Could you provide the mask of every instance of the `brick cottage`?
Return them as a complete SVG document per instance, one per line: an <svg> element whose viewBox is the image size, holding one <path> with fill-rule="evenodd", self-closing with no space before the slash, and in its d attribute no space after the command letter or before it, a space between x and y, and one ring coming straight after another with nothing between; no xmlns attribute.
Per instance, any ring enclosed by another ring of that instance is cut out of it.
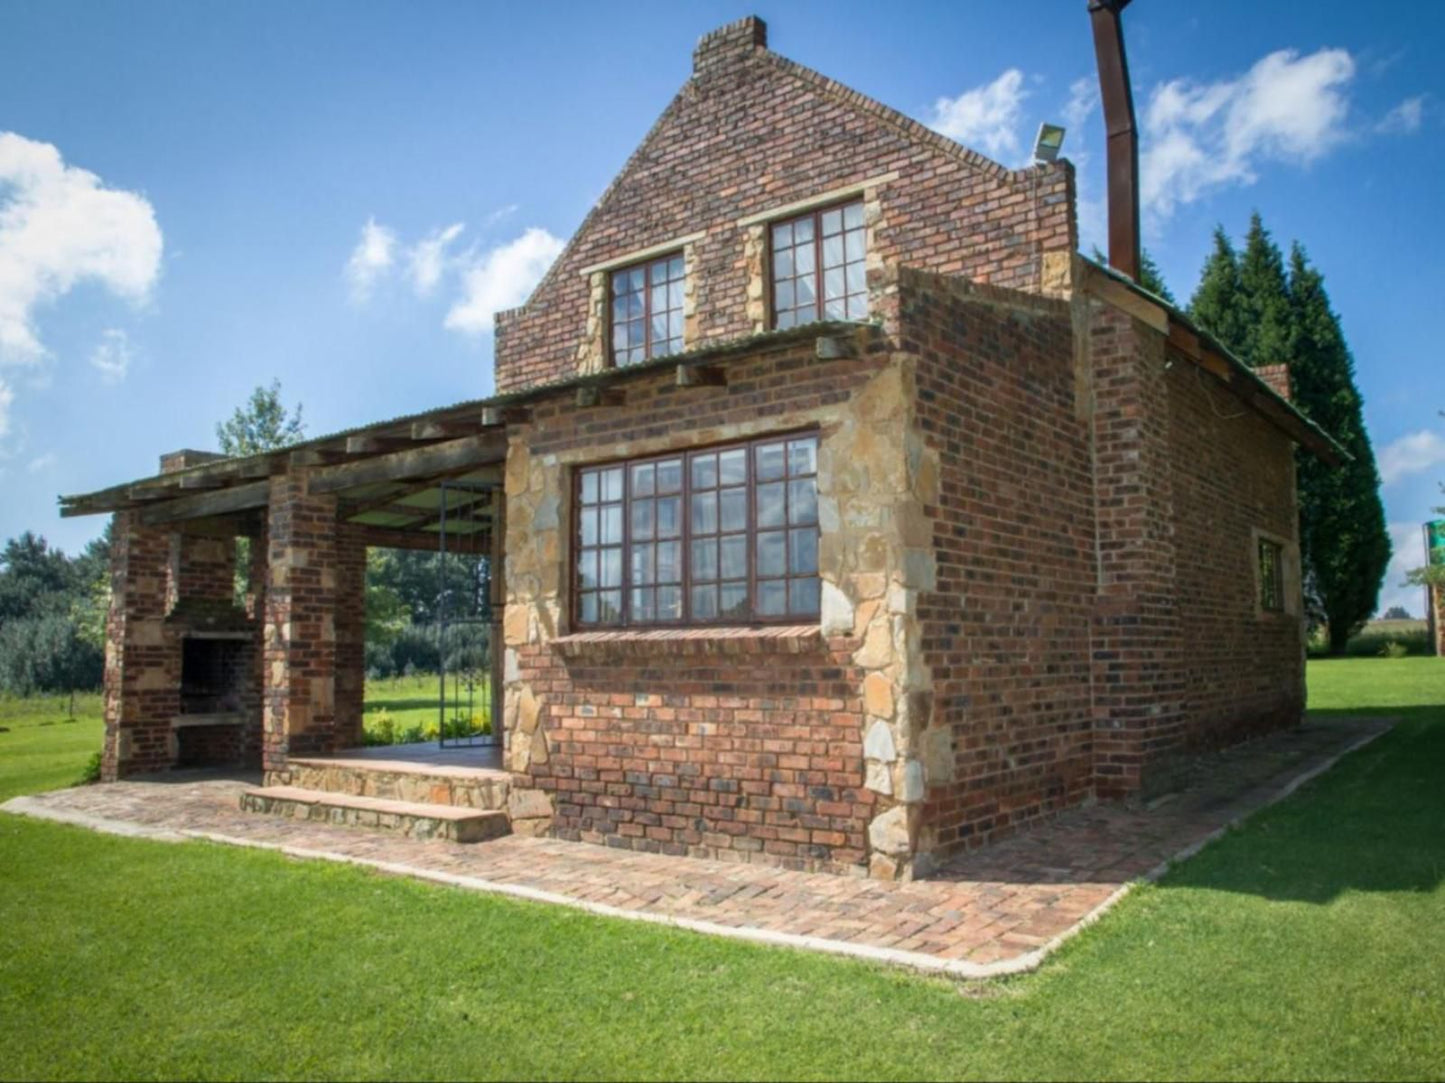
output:
<svg viewBox="0 0 1445 1083"><path fill-rule="evenodd" d="M486 493L479 544L493 560L494 676L504 750L493 779L506 826L585 842L899 878L926 874L942 856L1080 803L1158 790L1186 756L1301 720L1304 644L1296 523L1295 445L1333 460L1335 446L1289 404L1284 370L1253 372L1127 274L1079 257L1073 167L1064 160L1012 171L768 49L764 23L748 17L703 37L688 79L525 304L496 318L495 396L239 459L179 452L157 476L64 502L65 514L115 511L104 769L107 780L184 763L261 760L268 784L252 805L275 812L339 783L338 753L361 742L365 547L437 546L435 490L459 476ZM251 594L244 609L230 603L235 537L251 536Z"/></svg>

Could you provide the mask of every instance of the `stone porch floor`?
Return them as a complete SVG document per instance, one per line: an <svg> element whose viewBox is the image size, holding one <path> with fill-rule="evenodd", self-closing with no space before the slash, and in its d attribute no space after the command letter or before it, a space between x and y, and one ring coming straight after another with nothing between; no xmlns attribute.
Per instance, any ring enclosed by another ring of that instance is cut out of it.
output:
<svg viewBox="0 0 1445 1083"><path fill-rule="evenodd" d="M247 781L178 771L161 779L85 787L13 799L3 810L127 835L174 841L196 839L279 850L295 857L340 861L467 888L749 940L861 957L974 979L1033 969L1058 944L1103 913L1135 882L1158 876L1169 861L1193 852L1237 821L1279 798L1388 729L1392 720L1363 718L1310 724L1199 762L1186 788L1143 809L1110 804L1078 809L992 846L957 856L929 880L895 884L745 864L663 856L554 840L511 836L475 845L409 839L380 832L242 813L237 798Z"/></svg>

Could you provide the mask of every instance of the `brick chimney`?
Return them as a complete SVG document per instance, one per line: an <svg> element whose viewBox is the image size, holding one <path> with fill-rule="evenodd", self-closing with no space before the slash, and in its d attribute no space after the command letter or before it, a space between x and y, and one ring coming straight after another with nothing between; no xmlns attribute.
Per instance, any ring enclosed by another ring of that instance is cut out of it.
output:
<svg viewBox="0 0 1445 1083"><path fill-rule="evenodd" d="M1283 399L1287 401L1292 401L1292 389L1288 366L1280 362L1280 364L1262 365L1254 369L1255 374Z"/></svg>
<svg viewBox="0 0 1445 1083"><path fill-rule="evenodd" d="M220 453L190 449L183 449L160 455L159 462L160 473L165 474L174 473L192 467L226 458L226 456Z"/></svg>
<svg viewBox="0 0 1445 1083"><path fill-rule="evenodd" d="M709 32L699 39L693 54L694 74L701 74L712 68L760 49L765 49L767 45L767 34L765 21L755 16L748 16Z"/></svg>

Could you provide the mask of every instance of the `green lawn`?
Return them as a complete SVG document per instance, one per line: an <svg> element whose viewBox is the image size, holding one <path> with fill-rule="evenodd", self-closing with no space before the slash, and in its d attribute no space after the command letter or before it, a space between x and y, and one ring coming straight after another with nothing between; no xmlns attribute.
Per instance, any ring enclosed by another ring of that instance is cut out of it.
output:
<svg viewBox="0 0 1445 1083"><path fill-rule="evenodd" d="M1445 1078L1445 660L1415 659L1311 662L1312 708L1402 715L1400 727L1122 904L1033 975L971 987L817 955L744 945L200 842L171 845L105 837L65 827L0 816L0 1076L8 1078L492 1077ZM34 785L49 785L57 768L42 756Z"/></svg>
<svg viewBox="0 0 1445 1083"><path fill-rule="evenodd" d="M100 749L103 731L101 698L98 693L76 696L74 717L70 713L70 697L42 696L23 699L0 695L0 745L0 802L19 794L70 786L79 780L89 759Z"/></svg>

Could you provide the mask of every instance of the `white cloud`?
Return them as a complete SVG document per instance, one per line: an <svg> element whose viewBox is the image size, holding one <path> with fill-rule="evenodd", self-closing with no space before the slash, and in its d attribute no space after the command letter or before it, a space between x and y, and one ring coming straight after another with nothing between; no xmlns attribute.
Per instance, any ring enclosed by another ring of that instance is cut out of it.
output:
<svg viewBox="0 0 1445 1083"><path fill-rule="evenodd" d="M545 229L533 227L514 240L474 257L471 265L463 274L463 294L452 306L445 319L446 328L468 334L479 335L491 332L495 313L521 304L563 249L563 242Z"/></svg>
<svg viewBox="0 0 1445 1083"><path fill-rule="evenodd" d="M377 224L373 218L368 218L361 231L361 236L346 265L346 274L351 284L353 300L359 303L368 299L376 283L393 266L397 244L396 234L391 229Z"/></svg>
<svg viewBox="0 0 1445 1083"><path fill-rule="evenodd" d="M940 98L934 103L932 116L926 123L936 131L999 160L1006 156L1013 158L1019 154L1018 128L1022 115L1022 104L1028 93L1024 86L1024 78L1020 69L1012 68L1005 71L991 83L968 90L954 98Z"/></svg>
<svg viewBox="0 0 1445 1083"><path fill-rule="evenodd" d="M427 296L432 292L441 278L445 267L447 249L464 229L464 223L455 223L445 228L434 231L410 250L409 261L409 271L414 289L419 296Z"/></svg>
<svg viewBox="0 0 1445 1083"><path fill-rule="evenodd" d="M1390 485L1411 475L1419 473L1445 463L1445 438L1435 431L1422 430L1400 437L1384 447L1378 455L1378 464L1382 483Z"/></svg>
<svg viewBox="0 0 1445 1083"><path fill-rule="evenodd" d="M1411 134L1419 130L1423 119L1425 100L1423 94L1403 100L1388 112L1384 118L1376 125L1376 131L1385 134Z"/></svg>
<svg viewBox="0 0 1445 1083"><path fill-rule="evenodd" d="M483 222L483 230L489 228L499 223L517 212L519 207L516 203L503 206L491 212Z"/></svg>
<svg viewBox="0 0 1445 1083"><path fill-rule="evenodd" d="M103 380L108 383L117 383L123 380L127 374L133 355L127 334L121 329L109 329L103 332L101 339L90 356L90 364L100 373Z"/></svg>
<svg viewBox="0 0 1445 1083"><path fill-rule="evenodd" d="M13 392L7 385L4 380L0 378L0 438L7 436L10 429L10 411L13 401Z"/></svg>
<svg viewBox="0 0 1445 1083"><path fill-rule="evenodd" d="M1392 556L1384 577L1377 606L1377 615L1396 605L1403 606L1412 616L1418 618L1424 615L1425 605L1423 588L1406 584L1405 579L1407 573L1425 563L1425 552L1421 524L1408 522L1390 522L1388 528L1392 545Z"/></svg>
<svg viewBox="0 0 1445 1083"><path fill-rule="evenodd" d="M1302 57L1294 50L1280 50L1262 58L1240 77L1202 84L1176 78L1154 89L1144 113L1141 183L1144 206L1156 219L1167 217L1178 204L1193 202L1217 187L1253 184L1259 164L1271 160L1306 166L1347 138L1347 88L1355 73L1355 61L1344 49L1322 49Z"/></svg>
<svg viewBox="0 0 1445 1083"><path fill-rule="evenodd" d="M56 454L52 452L46 452L30 460L26 467L27 472L31 474L37 474L48 470L56 464L57 460Z"/></svg>
<svg viewBox="0 0 1445 1083"><path fill-rule="evenodd" d="M105 187L97 174L66 164L56 146L28 139L13 132L0 132L0 362L35 363L47 354L34 323L36 307L61 297L80 281L92 280L135 304L146 300L159 275L163 240L151 203L137 193Z"/></svg>
<svg viewBox="0 0 1445 1083"><path fill-rule="evenodd" d="M1075 80L1070 86L1070 96L1063 108L1062 115L1065 126L1078 135L1078 131L1099 105L1100 97L1099 87L1095 78L1086 76Z"/></svg>

